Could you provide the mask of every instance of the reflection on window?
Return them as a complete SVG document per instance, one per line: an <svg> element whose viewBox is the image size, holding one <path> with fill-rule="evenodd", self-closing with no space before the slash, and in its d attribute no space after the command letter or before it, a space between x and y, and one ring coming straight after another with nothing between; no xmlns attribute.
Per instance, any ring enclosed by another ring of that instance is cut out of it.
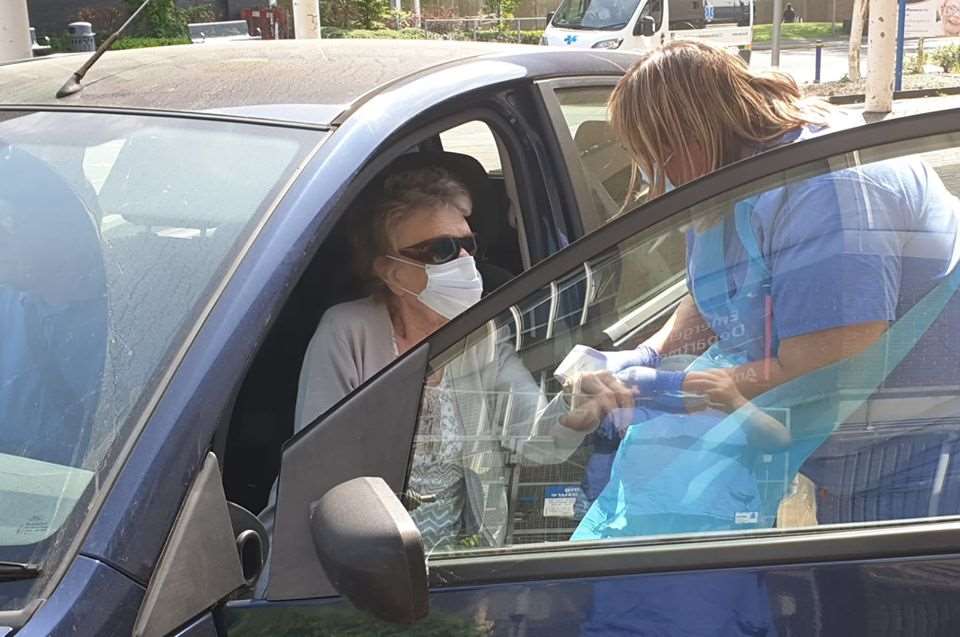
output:
<svg viewBox="0 0 960 637"><path fill-rule="evenodd" d="M631 208L644 202L648 185L638 177L636 184L632 180L632 162L626 150L614 134L608 122L607 104L612 87L560 89L556 94L560 104L563 117L567 124L579 159L593 196L594 210L582 211L585 230L590 231L618 216L626 207Z"/></svg>
<svg viewBox="0 0 960 637"><path fill-rule="evenodd" d="M960 514L960 405L956 399L960 375L958 239L960 204L950 190L958 184L960 135L866 150L778 175L712 200L621 242L529 297L432 362L412 462L410 486L436 496L428 509L412 512L434 552L461 551L471 547L709 533L728 533Z"/></svg>

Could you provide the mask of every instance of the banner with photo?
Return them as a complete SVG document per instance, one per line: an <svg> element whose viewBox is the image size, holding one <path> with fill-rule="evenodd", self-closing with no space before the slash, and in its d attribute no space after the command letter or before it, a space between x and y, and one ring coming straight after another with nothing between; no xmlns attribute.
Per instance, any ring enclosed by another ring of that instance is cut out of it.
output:
<svg viewBox="0 0 960 637"><path fill-rule="evenodd" d="M960 0L906 0L905 38L954 37L960 36Z"/></svg>

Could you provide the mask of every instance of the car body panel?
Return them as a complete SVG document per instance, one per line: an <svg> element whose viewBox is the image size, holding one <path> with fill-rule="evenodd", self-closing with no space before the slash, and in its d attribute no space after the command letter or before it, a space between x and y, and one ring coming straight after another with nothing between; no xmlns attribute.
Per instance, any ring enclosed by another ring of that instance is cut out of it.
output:
<svg viewBox="0 0 960 637"><path fill-rule="evenodd" d="M145 589L130 578L103 562L81 554L75 559L54 593L37 611L24 629L17 632L17 636L32 637L84 634L93 635L110 635L129 634L135 620Z"/></svg>
<svg viewBox="0 0 960 637"><path fill-rule="evenodd" d="M683 635L948 635L960 630L956 586L960 562L955 556L897 561L831 562L803 565L525 582L443 589L431 595L431 615L414 629L424 634L489 635L511 634L566 636L630 634ZM395 628L369 617L337 599L291 602L230 602L222 612L229 637L251 637L273 633L308 634L353 630L361 634L389 634ZM742 626L720 626L711 622L711 608L734 609L741 619Z"/></svg>

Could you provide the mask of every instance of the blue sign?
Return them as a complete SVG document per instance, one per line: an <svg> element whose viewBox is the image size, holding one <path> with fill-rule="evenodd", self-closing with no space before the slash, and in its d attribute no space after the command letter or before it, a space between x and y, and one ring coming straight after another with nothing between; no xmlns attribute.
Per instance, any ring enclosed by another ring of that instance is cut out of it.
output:
<svg viewBox="0 0 960 637"><path fill-rule="evenodd" d="M704 4L704 17L706 22L710 22L714 21L715 17L715 6L708 2Z"/></svg>
<svg viewBox="0 0 960 637"><path fill-rule="evenodd" d="M564 41L567 45L571 45L574 44L577 40L577 36L575 35L569 34L571 35L567 35L564 39Z"/></svg>

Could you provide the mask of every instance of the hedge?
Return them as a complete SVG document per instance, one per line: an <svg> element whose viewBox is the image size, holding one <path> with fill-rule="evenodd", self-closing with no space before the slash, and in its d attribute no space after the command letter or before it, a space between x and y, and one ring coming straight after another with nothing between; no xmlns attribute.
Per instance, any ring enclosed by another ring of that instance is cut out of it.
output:
<svg viewBox="0 0 960 637"><path fill-rule="evenodd" d="M175 45L190 44L191 40L188 38L163 38L141 37L126 37L117 40L112 46L110 50L116 50L144 48ZM50 36L50 46L54 52L70 52L69 36L64 35Z"/></svg>
<svg viewBox="0 0 960 637"><path fill-rule="evenodd" d="M442 35L415 28L410 28L399 30L386 29L372 30L364 30L358 29L348 30L325 26L322 30L322 37L329 39L393 39L416 40L446 39L466 41L499 42L517 43L517 31L508 31L486 30L453 32ZM543 33L543 30L522 30L520 34L520 42L526 44L539 44Z"/></svg>

